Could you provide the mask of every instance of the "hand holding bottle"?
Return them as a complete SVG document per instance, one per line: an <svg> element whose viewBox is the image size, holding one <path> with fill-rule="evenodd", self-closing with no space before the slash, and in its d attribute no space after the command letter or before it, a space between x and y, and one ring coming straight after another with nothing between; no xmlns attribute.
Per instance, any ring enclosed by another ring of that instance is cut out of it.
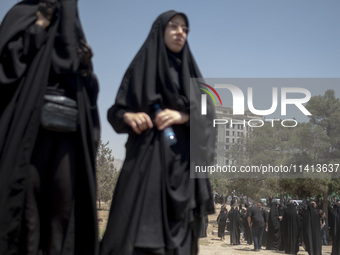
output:
<svg viewBox="0 0 340 255"><path fill-rule="evenodd" d="M186 123L189 119L189 115L185 113L174 110L168 109L160 110L155 117L155 124L158 130L162 130L165 128L174 124L182 124Z"/></svg>
<svg viewBox="0 0 340 255"><path fill-rule="evenodd" d="M182 124L186 123L189 119L189 115L185 113L179 112L175 110L166 109L162 110L160 108L156 114L155 120L155 124L158 130L163 130L173 124ZM148 129L153 127L153 124L149 115L143 112L139 112L135 113L131 112L125 112L123 118L124 122L129 125L136 134L140 134L144 131Z"/></svg>
<svg viewBox="0 0 340 255"><path fill-rule="evenodd" d="M183 124L189 120L189 115L175 110L166 109L162 110L158 104L155 104L154 107L156 115L155 120L155 124L158 129L159 130L163 130L164 135L167 142L169 146L174 145L177 141L175 134L171 126L173 124Z"/></svg>

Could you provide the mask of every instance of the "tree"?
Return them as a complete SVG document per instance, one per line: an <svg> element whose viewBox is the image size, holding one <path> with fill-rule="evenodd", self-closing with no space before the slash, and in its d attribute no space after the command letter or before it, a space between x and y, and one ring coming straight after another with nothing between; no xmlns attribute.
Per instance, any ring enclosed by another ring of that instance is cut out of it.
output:
<svg viewBox="0 0 340 255"><path fill-rule="evenodd" d="M328 164L339 163L340 159L340 103L339 98L336 98L334 90L327 90L323 96L316 96L311 98L306 107L312 114L310 117L310 122L313 127L319 128L319 143L317 144L318 154L316 163L324 163ZM329 179L319 179L319 184L323 189L323 193L324 200L335 190L339 187L339 179ZM323 209L327 214L327 204L323 202ZM338 178L338 173L334 173L334 177Z"/></svg>
<svg viewBox="0 0 340 255"><path fill-rule="evenodd" d="M335 92L332 90L327 90L323 96L312 97L308 103L306 107L312 114L310 117L310 123L315 126L318 126L324 130L325 134L329 137L330 147L325 150L323 155L325 159L331 160L340 158L340 103L339 99L335 97Z"/></svg>
<svg viewBox="0 0 340 255"><path fill-rule="evenodd" d="M334 194L339 195L340 181L339 177L340 167L333 174L317 173L312 173L312 165L314 168L319 164L339 164L340 160L340 100L336 98L333 90L327 90L323 96L316 96L311 98L306 107L312 114L309 123L299 123L296 127L292 128L283 127L279 124L272 127L270 123L265 123L261 128L254 128L249 137L239 138L227 153L229 157L236 161L235 165L238 167L243 165L256 166L269 164L273 166L288 165L293 165L309 171L302 171L300 178L292 178L295 174L286 175L288 174L277 175L272 179L267 175L262 177L261 175L249 175L249 179L236 179L229 181L222 181L229 186L224 189L235 189L256 199L267 195L271 196L275 194L289 194L301 197L323 197L323 202L329 195ZM327 202L323 204L323 210L327 211ZM214 184L218 187L219 183Z"/></svg>
<svg viewBox="0 0 340 255"><path fill-rule="evenodd" d="M115 169L114 164L114 158L112 155L112 150L108 148L109 141L105 145L100 141L97 154L96 165L97 173L96 171L97 183L97 199L99 203L99 209L101 209L101 202L106 202L111 200L116 183L118 178L119 172Z"/></svg>

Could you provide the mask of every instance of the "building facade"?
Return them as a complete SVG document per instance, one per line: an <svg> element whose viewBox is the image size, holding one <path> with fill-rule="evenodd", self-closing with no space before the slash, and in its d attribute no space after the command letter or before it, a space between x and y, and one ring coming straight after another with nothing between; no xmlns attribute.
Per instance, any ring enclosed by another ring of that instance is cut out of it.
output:
<svg viewBox="0 0 340 255"><path fill-rule="evenodd" d="M261 125L265 119L261 116L255 115L250 112L251 111L246 111L244 115L233 115L233 109L228 107L215 106L216 119L215 124L217 131L217 136L215 148L215 164L222 166L225 165L231 165L234 163L232 158L228 154L228 152L235 143L237 143L237 140L242 137L249 137L254 127Z"/></svg>

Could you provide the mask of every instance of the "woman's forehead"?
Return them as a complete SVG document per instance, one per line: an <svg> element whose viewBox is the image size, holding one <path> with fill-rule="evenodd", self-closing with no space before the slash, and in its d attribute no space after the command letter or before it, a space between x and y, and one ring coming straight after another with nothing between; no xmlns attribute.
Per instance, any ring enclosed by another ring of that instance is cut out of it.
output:
<svg viewBox="0 0 340 255"><path fill-rule="evenodd" d="M186 19L181 15L179 14L174 16L168 21L171 21L176 22L180 24L187 25Z"/></svg>

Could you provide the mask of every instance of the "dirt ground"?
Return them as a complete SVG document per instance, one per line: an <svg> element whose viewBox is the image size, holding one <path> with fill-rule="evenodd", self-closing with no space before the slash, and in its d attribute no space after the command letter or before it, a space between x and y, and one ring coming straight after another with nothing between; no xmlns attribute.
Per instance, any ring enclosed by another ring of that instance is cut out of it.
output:
<svg viewBox="0 0 340 255"><path fill-rule="evenodd" d="M217 225L216 221L218 214L220 210L220 205L217 205L215 215L209 215L209 223L207 231L208 236L199 240L199 255L226 255L224 254L232 255L265 254L284 254L284 252L280 252L263 250L256 252L252 251L254 245L247 245L245 241L244 242L241 236L241 245L230 245L230 236L226 234L225 240L222 241L216 234L217 230ZM99 224L99 228L100 238L103 234L107 223L107 219L109 211L107 210L99 210L98 213ZM331 255L331 246L322 246L322 255ZM308 255L308 254L301 245L298 254L304 255Z"/></svg>
<svg viewBox="0 0 340 255"><path fill-rule="evenodd" d="M267 250L261 250L257 252L252 251L254 245L246 245L246 242L241 240L241 245L230 245L229 236L226 236L226 240L221 241L218 237L208 234L208 237L200 239L199 244L199 255L226 255L224 254L233 255L239 255L262 254L286 254L283 252ZM322 246L322 255L331 255L331 246ZM301 245L298 254L304 255L308 255L308 254Z"/></svg>

